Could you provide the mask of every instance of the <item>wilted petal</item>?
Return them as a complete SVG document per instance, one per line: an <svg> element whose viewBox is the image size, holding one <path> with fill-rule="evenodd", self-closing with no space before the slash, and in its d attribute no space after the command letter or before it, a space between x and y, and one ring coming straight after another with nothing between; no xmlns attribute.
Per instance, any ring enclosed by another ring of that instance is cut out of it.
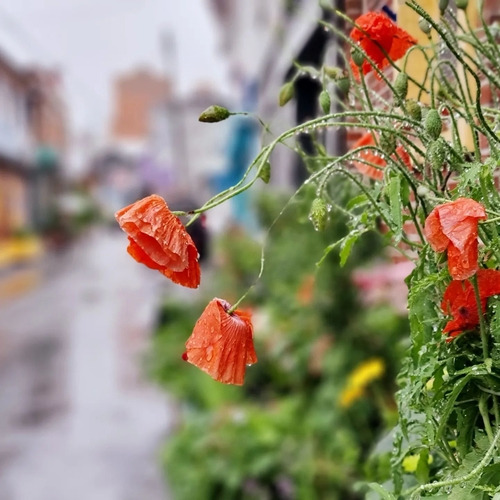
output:
<svg viewBox="0 0 500 500"><path fill-rule="evenodd" d="M246 366L258 362L253 343L253 329L250 316L247 312L237 310L229 314L230 305L225 301L216 298L209 303L198 320L189 339L186 343L186 353L187 361L204 371L217 381L228 384L243 385Z"/></svg>

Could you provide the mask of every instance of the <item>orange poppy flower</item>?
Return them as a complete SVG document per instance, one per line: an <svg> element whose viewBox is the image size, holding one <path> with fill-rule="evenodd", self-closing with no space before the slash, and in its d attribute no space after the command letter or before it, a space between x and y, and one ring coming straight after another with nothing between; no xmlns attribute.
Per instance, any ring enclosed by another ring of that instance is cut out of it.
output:
<svg viewBox="0 0 500 500"><path fill-rule="evenodd" d="M227 301L216 298L209 303L196 323L192 333L185 345L186 351L183 356L185 360L204 371L217 381L228 384L243 385L246 366L256 363L257 359L253 343L253 328L250 313L240 310L229 313L231 306Z"/></svg>
<svg viewBox="0 0 500 500"><path fill-rule="evenodd" d="M354 160L353 164L358 171L367 176L375 180L382 180L384 176L383 170L387 164L386 160L380 156L374 151L370 149L366 149L357 154L360 160ZM352 149L355 149L366 146L376 146L376 145L372 132L367 132L353 145ZM411 160L410 156L402 146L398 146L392 157L394 159L398 158L411 170Z"/></svg>
<svg viewBox="0 0 500 500"><path fill-rule="evenodd" d="M389 65L387 54L393 62L403 57L410 48L417 43L417 40L404 30L396 25L385 14L374 12L368 12L357 18L355 22L357 26L352 29L349 37L359 45L378 68L382 70ZM361 69L366 76L373 68L369 61L364 60ZM359 68L351 59L350 63L354 76L359 80Z"/></svg>
<svg viewBox="0 0 500 500"><path fill-rule="evenodd" d="M151 195L119 210L115 215L120 226L128 235L129 245L127 249L128 253L137 261L144 264L148 267L159 271L175 283L192 288L198 288L200 281L200 267L198 261L198 252L191 238L178 217L172 214L163 198L157 195Z"/></svg>
<svg viewBox="0 0 500 500"><path fill-rule="evenodd" d="M426 219L424 231L426 237L434 251L441 252L447 250L449 271L454 280L464 280L475 274L478 269L478 221L486 218L486 213L483 205L469 198L461 198L435 207Z"/></svg>
<svg viewBox="0 0 500 500"><path fill-rule="evenodd" d="M479 325L479 312L477 306L474 290L470 281L459 281L455 280L449 284L444 294L441 306L444 313L454 317L446 325L443 332L448 334L450 340L466 330L471 330L475 328ZM479 269L477 273L478 284L482 313L486 308L487 298L500 293L500 271L489 269Z"/></svg>

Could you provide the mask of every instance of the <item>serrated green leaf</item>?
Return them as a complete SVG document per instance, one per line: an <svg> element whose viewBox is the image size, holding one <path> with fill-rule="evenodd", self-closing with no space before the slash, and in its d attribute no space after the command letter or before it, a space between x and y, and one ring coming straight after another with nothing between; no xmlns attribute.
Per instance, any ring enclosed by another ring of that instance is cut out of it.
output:
<svg viewBox="0 0 500 500"><path fill-rule="evenodd" d="M455 383L454 387L444 407L441 412L440 418L440 422L436 434L436 440L439 440L442 436L447 423L449 417L454 409L455 401L472 377L472 373L465 376L457 383ZM433 399L437 400L440 398L440 394Z"/></svg>
<svg viewBox="0 0 500 500"><path fill-rule="evenodd" d="M385 500L397 500L395 496L391 493L384 489L380 484L372 482L373 483L368 483L368 486L374 491L379 494L382 499Z"/></svg>
<svg viewBox="0 0 500 500"><path fill-rule="evenodd" d="M419 482L423 484L427 483L429 479L429 450L426 448L420 452L416 470L415 475Z"/></svg>
<svg viewBox="0 0 500 500"><path fill-rule="evenodd" d="M361 194L349 200L346 206L346 210L348 210L349 211L358 206L365 204L368 200L367 196L365 194Z"/></svg>
<svg viewBox="0 0 500 500"><path fill-rule="evenodd" d="M344 240L341 246L340 257L340 265L342 268L345 264L351 252L353 246L358 239L361 234L356 232L354 233L350 233Z"/></svg>
<svg viewBox="0 0 500 500"><path fill-rule="evenodd" d="M457 440L457 449L461 456L465 456L470 452L473 440L476 420L479 414L477 406L473 407L472 406L461 410L457 408L457 427L458 431Z"/></svg>
<svg viewBox="0 0 500 500"><path fill-rule="evenodd" d="M389 185L389 199L390 203L391 217L393 224L392 228L394 233L394 240L396 244L401 240L402 234L402 216L401 185L401 179L400 175L395 175L391 177Z"/></svg>

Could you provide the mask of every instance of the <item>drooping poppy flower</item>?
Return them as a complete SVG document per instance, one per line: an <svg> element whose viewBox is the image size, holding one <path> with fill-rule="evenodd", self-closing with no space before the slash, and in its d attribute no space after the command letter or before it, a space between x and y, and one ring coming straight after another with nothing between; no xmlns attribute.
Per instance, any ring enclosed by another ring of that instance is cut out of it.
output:
<svg viewBox="0 0 500 500"><path fill-rule="evenodd" d="M192 333L185 345L186 351L183 356L185 360L204 371L217 381L228 384L243 385L246 366L256 363L257 359L253 343L253 328L250 313L238 309L230 313L231 306L227 301L216 298L209 303L196 323Z"/></svg>
<svg viewBox="0 0 500 500"><path fill-rule="evenodd" d="M151 195L117 211L115 217L121 227L128 235L129 244L127 251L134 259L152 269L158 270L175 283L192 288L198 287L200 282L200 267L198 261L198 252L191 238L178 217L171 213L164 199L157 195Z"/></svg>
<svg viewBox="0 0 500 500"><path fill-rule="evenodd" d="M351 31L350 38L358 44L362 48L377 67L382 70L389 65L388 56L391 60L395 61L403 57L410 48L417 43L417 40L404 30L392 22L385 14L377 12L368 12L359 17L355 21L356 26ZM373 68L369 61L364 60L361 68L364 75L368 74ZM359 80L359 68L351 59L350 63L354 76Z"/></svg>
<svg viewBox="0 0 500 500"><path fill-rule="evenodd" d="M463 281L454 280L448 286L444 294L441 306L443 312L454 317L446 325L443 332L448 334L450 340L465 331L475 329L479 324L479 313L473 287L469 280ZM487 298L500 293L500 271L489 269L479 269L477 273L478 286L482 312L486 310Z"/></svg>
<svg viewBox="0 0 500 500"><path fill-rule="evenodd" d="M434 251L441 252L447 250L449 271L454 280L463 280L469 278L477 272L478 268L478 221L486 218L486 213L483 205L469 198L459 198L455 201L445 203L434 208L425 221L425 226L424 230L426 238Z"/></svg>
<svg viewBox="0 0 500 500"><path fill-rule="evenodd" d="M386 160L380 156L372 149L366 149L358 153L359 160L354 160L353 164L358 171L367 176L375 180L382 180L384 176L383 170L387 164ZM376 146L375 140L373 135L371 132L367 132L356 141L352 148L352 150L366 146ZM411 170L411 160L410 156L402 146L398 146L391 158L400 160Z"/></svg>

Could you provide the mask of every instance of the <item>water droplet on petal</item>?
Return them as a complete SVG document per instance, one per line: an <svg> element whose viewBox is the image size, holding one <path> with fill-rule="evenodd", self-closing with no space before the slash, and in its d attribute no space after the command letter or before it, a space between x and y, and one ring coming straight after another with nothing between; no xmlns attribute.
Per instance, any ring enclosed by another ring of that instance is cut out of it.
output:
<svg viewBox="0 0 500 500"><path fill-rule="evenodd" d="M206 360L209 361L212 359L213 355L213 346L208 346L206 352Z"/></svg>

